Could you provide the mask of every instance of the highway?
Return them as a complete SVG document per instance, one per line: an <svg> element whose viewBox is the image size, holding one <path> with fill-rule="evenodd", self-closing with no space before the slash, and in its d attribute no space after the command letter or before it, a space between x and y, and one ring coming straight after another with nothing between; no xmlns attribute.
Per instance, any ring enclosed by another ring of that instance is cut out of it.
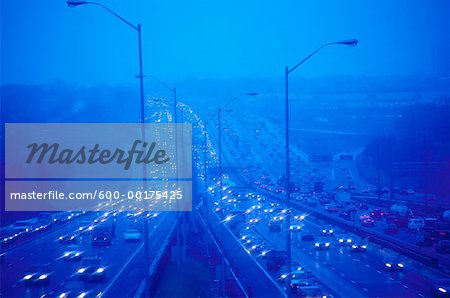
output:
<svg viewBox="0 0 450 298"><path fill-rule="evenodd" d="M78 284L77 287L91 296L115 297L120 296L126 296L136 289L144 277L144 268L137 266L142 258L143 252L143 242L125 242L123 234L128 227L130 219L123 212L111 219L116 227L115 233L110 246L91 246L91 235L79 233L80 224L78 220L66 224L61 228L47 233L29 242L8 251L2 264L2 296L9 297L33 297L45 295L53 296L64 289L66 284ZM107 273L105 280L100 282L79 282L75 274L80 265L78 261L66 261L63 257L64 253L73 249L83 252L83 258L100 257ZM160 216L150 220L150 240L152 244L152 251L157 251L156 249L167 232L174 222L174 216L168 212ZM46 265L51 266L50 281L48 286L29 287L23 284L23 278L28 269L36 265ZM68 235L77 235L75 243L71 244L65 244L59 243L59 236ZM93 213L88 213L84 216L83 221L92 221L98 216ZM124 278L128 281L123 283Z"/></svg>
<svg viewBox="0 0 450 298"><path fill-rule="evenodd" d="M433 280L449 277L446 273L426 266L404 256L400 252L390 250L354 235L351 237L365 243L368 247L366 252L353 252L346 246L338 245L335 236L330 237L330 248L326 250L316 250L311 242L298 240L299 234L293 234L293 244L292 257L297 259L316 275L319 280L333 290L338 296L349 297L428 297L433 295ZM248 186L246 191L256 193L260 187L262 196L268 191L278 198L275 203L283 202L284 198L278 191L277 180L283 173L282 147L270 144L283 144L281 131L269 123L255 116L245 117L237 113L223 120L226 133L224 137L226 148L224 153L226 162L234 161L233 156L243 156L244 150L251 153L251 159L245 159L238 163L226 165L236 169L236 175L231 174L230 180L235 184L245 186L252 182L253 186ZM291 148L297 161L292 167L294 180L305 188L310 187L314 178L328 178L327 191L348 182L348 173L354 169L352 163L335 161L331 166L311 163L306 155L297 149ZM268 232L268 218L263 217L255 230L267 240L281 249L285 249L285 236L281 233ZM330 223L309 215L303 223L302 230L314 234L317 239L321 227ZM415 242L415 235L401 229L398 235L393 236L385 235L395 241ZM385 269L385 262L394 259L405 265L402 271L390 271ZM308 208L328 216L334 216L340 220L337 213L333 214L324 211L324 205ZM369 228L382 234L386 224L377 221L374 228ZM334 226L335 234L351 234L340 227ZM254 127L264 127L267 138L262 137L260 130ZM236 210L246 210L249 206L235 206ZM371 186L361 180L359 188ZM259 160L262 165L254 167L253 160ZM355 219L368 211L357 211ZM304 214L304 208L291 211ZM370 211L378 206L369 204ZM237 143L247 145L243 148L235 145ZM430 251L434 248L426 248L420 252ZM251 146L249 140L255 140ZM348 163L351 168L345 168Z"/></svg>
<svg viewBox="0 0 450 298"><path fill-rule="evenodd" d="M373 242L370 237L361 238L354 228L383 234L385 223L378 220L372 228L362 227L356 219L368 211L357 209L355 219L349 222L339 217L338 212L326 212L323 204L309 205L310 198L299 194L311 192L312 182L318 179L325 181L325 190L340 192L335 188L348 182L348 174L355 170L351 163L335 160L328 164L310 162L307 154L292 146L292 176L298 191L292 197L292 210L286 210L284 204L285 199L280 181L284 172L281 129L257 116L230 115L224 118L223 152L225 169L223 197L218 199L218 178L204 170L216 168L218 164L216 126L213 122L204 123L200 117L190 111L185 120L194 123L194 162L200 189L207 201L203 203L217 220L211 228L215 235L224 252L232 251L227 260L243 260L232 264L234 277L245 291L255 285L255 276L264 276L273 291L287 292L283 270L270 268L263 252L286 251L286 212L291 212L293 226L298 228L292 232L292 259L298 262L296 266L301 267L301 273L308 276L305 282L314 288L314 294L305 294L306 288L290 294L295 296L312 297L433 297L434 280L450 277L438 268L432 268L407 257L398 251L389 249ZM133 211L112 212L95 212L81 213L62 223L54 223L48 231L40 231L28 239L2 248L1 279L1 297L57 297L65 291L73 288L89 297L133 297L144 280L146 269L143 262L145 252L142 236L138 242L126 242L123 235L129 227L141 227L147 213ZM172 232L176 223L176 214L169 212L159 213L149 212L150 263L154 260L161 246ZM100 258L105 272L105 279L100 281L81 281L76 274L82 261L66 261L63 255L72 249L83 253L83 259ZM86 233L86 227L100 225L102 221L114 224L115 233L110 245L94 247L91 243L92 233ZM49 284L40 286L26 286L24 279L30 267L45 265L52 269L48 271ZM411 233L401 230L397 236L385 235L394 242L403 241L411 245ZM171 114L163 109L152 116L167 121L171 119ZM60 243L59 237L64 235L75 236L75 243ZM280 231L272 231L268 228L274 221L280 223ZM233 224L235 214L244 214L245 219ZM218 224L235 236L226 238L223 230L217 229ZM354 251L351 245L364 245L363 251ZM371 186L362 180L356 183L359 188ZM332 229L333 235L323 236L321 231ZM402 266L397 270L391 270L387 263ZM262 136L260 130L254 127L264 127L268 136ZM346 244L338 241L344 236L352 240ZM304 240L303 235L312 235L314 239ZM368 204L369 211L378 207L373 204ZM263 291L251 290L261 296ZM431 252L432 248L425 248L423 252ZM250 261L244 258L242 254L248 254ZM326 244L326 248L320 249L321 244ZM245 272L249 275L242 275L238 273Z"/></svg>

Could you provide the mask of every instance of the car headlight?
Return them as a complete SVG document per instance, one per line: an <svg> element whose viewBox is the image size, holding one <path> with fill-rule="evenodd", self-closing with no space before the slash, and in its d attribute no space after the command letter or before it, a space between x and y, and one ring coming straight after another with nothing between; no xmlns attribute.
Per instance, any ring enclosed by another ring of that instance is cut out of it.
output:
<svg viewBox="0 0 450 298"><path fill-rule="evenodd" d="M78 252L76 253L75 254L76 257L80 256L80 253Z"/></svg>
<svg viewBox="0 0 450 298"><path fill-rule="evenodd" d="M389 263L385 263L386 268L387 267L391 267L392 265Z"/></svg>
<svg viewBox="0 0 450 298"><path fill-rule="evenodd" d="M282 279L286 278L287 275L286 274L282 274L281 277Z"/></svg>
<svg viewBox="0 0 450 298"><path fill-rule="evenodd" d="M446 293L447 291L447 290L441 287L439 287L438 290L439 291L442 293Z"/></svg>
<svg viewBox="0 0 450 298"><path fill-rule="evenodd" d="M84 298L87 294L84 292L83 291L80 295L79 294L77 298Z"/></svg>
<svg viewBox="0 0 450 298"><path fill-rule="evenodd" d="M326 230L322 230L322 233L326 233Z"/></svg>
<svg viewBox="0 0 450 298"><path fill-rule="evenodd" d="M319 243L315 243L315 246L318 247L321 245Z"/></svg>
<svg viewBox="0 0 450 298"><path fill-rule="evenodd" d="M66 298L68 295L66 293L62 293L57 297L62 298Z"/></svg>
<svg viewBox="0 0 450 298"><path fill-rule="evenodd" d="M64 257L68 257L70 254L71 253L68 252L64 253Z"/></svg>
<svg viewBox="0 0 450 298"><path fill-rule="evenodd" d="M327 248L330 244L331 243L325 243L325 245Z"/></svg>
<svg viewBox="0 0 450 298"><path fill-rule="evenodd" d="M72 240L76 237L73 236L71 236L70 239Z"/></svg>
<svg viewBox="0 0 450 298"><path fill-rule="evenodd" d="M355 249L358 247L356 245L352 245L352 248Z"/></svg>
<svg viewBox="0 0 450 298"><path fill-rule="evenodd" d="M405 266L401 263L396 264L399 266L397 267L403 268Z"/></svg>
<svg viewBox="0 0 450 298"><path fill-rule="evenodd" d="M60 235L59 240L63 240L64 238L65 237L61 236Z"/></svg>
<svg viewBox="0 0 450 298"><path fill-rule="evenodd" d="M342 243L343 243L343 239L339 239L339 242Z"/></svg>
<svg viewBox="0 0 450 298"><path fill-rule="evenodd" d="M367 245L365 245L360 246L364 249L368 248L365 246Z"/></svg>
<svg viewBox="0 0 450 298"><path fill-rule="evenodd" d="M351 243L353 241L351 239L347 239L347 243Z"/></svg>
<svg viewBox="0 0 450 298"><path fill-rule="evenodd" d="M104 268L99 268L95 271L98 273L103 273L104 272Z"/></svg>
<svg viewBox="0 0 450 298"><path fill-rule="evenodd" d="M79 273L83 273L87 270L84 268L80 268L80 270L79 268L77 272Z"/></svg>
<svg viewBox="0 0 450 298"><path fill-rule="evenodd" d="M333 233L335 231L333 230L329 230L329 233Z"/></svg>
<svg viewBox="0 0 450 298"><path fill-rule="evenodd" d="M39 279L42 280L47 279L48 276L45 274L43 274L39 276Z"/></svg>
<svg viewBox="0 0 450 298"><path fill-rule="evenodd" d="M32 278L34 276L30 274L27 275L25 275L24 278L26 280L28 280Z"/></svg>

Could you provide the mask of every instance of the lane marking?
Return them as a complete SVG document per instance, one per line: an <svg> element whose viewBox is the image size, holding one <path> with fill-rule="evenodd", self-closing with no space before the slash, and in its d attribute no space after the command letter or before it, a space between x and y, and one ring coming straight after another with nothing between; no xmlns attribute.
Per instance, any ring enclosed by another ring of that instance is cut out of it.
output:
<svg viewBox="0 0 450 298"><path fill-rule="evenodd" d="M402 285L405 289L409 289L407 288L409 287L403 284Z"/></svg>
<svg viewBox="0 0 450 298"><path fill-rule="evenodd" d="M368 264L366 264L364 265L368 268L372 267Z"/></svg>
<svg viewBox="0 0 450 298"><path fill-rule="evenodd" d="M355 284L357 283L353 280L350 281L354 284Z"/></svg>
<svg viewBox="0 0 450 298"><path fill-rule="evenodd" d="M367 288L363 288L364 291L367 292L368 292L368 289Z"/></svg>
<svg viewBox="0 0 450 298"><path fill-rule="evenodd" d="M380 274L381 274L383 273L379 270L376 271Z"/></svg>

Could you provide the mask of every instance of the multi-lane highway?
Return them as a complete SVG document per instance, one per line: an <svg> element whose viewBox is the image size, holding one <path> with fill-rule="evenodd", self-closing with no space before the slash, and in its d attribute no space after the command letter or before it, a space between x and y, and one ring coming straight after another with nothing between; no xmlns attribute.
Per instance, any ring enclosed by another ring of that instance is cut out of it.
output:
<svg viewBox="0 0 450 298"><path fill-rule="evenodd" d="M1 265L2 277L1 283L2 297L38 297L44 295L55 297L67 291L76 289L81 293L89 294L89 297L99 295L109 297L126 296L135 291L143 279L145 272L141 261L143 257L143 241L126 242L123 235L130 225L135 226L142 222L144 217L135 218L125 212L115 214L111 213L106 216L96 213L89 212L78 219L62 224L59 228L56 223L49 231L34 239L16 247L6 251ZM168 212L151 218L149 235L152 245L152 251L157 251L157 246L161 244L174 222L174 216ZM115 225L115 234L112 238L111 244L104 246L96 246L92 244L92 233L84 233L79 229L96 225L95 220L101 217ZM92 258L100 258L102 267L105 273L105 278L96 282L82 282L77 275L77 271L82 267L83 261ZM48 284L28 286L26 282L26 275L32 274L35 267L40 268L44 267L48 268ZM65 253L75 250L81 254L81 258L74 260L65 260ZM62 243L58 238L65 235L75 235L74 241L70 243Z"/></svg>
<svg viewBox="0 0 450 298"><path fill-rule="evenodd" d="M218 165L216 126L210 121L207 125L190 109L185 120L194 123L194 163L198 190L204 197L203 203L210 215L218 219L211 228L214 235L225 252L234 251L226 256L239 285L248 285L242 291L248 295L256 290L247 289L257 287L257 276L263 276L272 290L278 293L287 292L294 296L313 297L428 297L436 294L436 280L450 278L440 268L427 266L403 254L401 250L390 249L374 242L371 237L375 233L384 234L385 223L380 219L371 227L362 227L359 218L378 206L369 203L365 208L358 208L351 222L339 216L339 207L336 211L319 200L317 195L311 195L314 181L320 180L325 182L324 188L326 192L346 193L338 188L350 182L366 189L369 185L357 178L353 164L336 160L326 164L311 162L307 155L293 145L292 149L292 175L297 191L292 198L292 209L286 210L282 181L284 170L282 143L282 132L279 127L255 115L225 117L223 138L224 190L218 190L218 178L214 170ZM127 210L120 212L73 212L69 221L53 223L49 229L36 232L32 236L2 247L1 282L1 297L65 297L62 293L76 293L80 297L130 297L140 292L146 269L143 260L145 255L142 232L143 220L149 218L150 262L154 260L161 246L172 232L177 220L175 213L145 213ZM287 271L284 257L286 249L286 212L291 212L292 258L292 285L285 285ZM103 225L114 226L114 234L106 245L97 246L92 243L96 226ZM97 259L96 272L103 277L95 281L87 281L80 278L80 274L87 269L87 261ZM403 229L399 234L391 237L393 242L402 241L412 244L411 235ZM159 105L153 116L159 119L170 120L171 114ZM67 261L67 254L76 251L80 257ZM234 237L225 237L224 230L216 234L218 224ZM243 260L242 253L249 254L244 264L232 260ZM137 234L140 241L128 241ZM371 233L359 233L357 229L365 229ZM256 127L264 127L265 135ZM30 286L30 279L38 282ZM250 272L244 276L238 272ZM315 204L309 203L316 198Z"/></svg>

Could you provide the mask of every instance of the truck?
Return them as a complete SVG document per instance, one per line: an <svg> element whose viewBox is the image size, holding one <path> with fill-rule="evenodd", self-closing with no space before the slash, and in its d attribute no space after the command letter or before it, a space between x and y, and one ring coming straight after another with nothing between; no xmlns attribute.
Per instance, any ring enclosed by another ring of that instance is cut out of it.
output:
<svg viewBox="0 0 450 298"><path fill-rule="evenodd" d="M42 229L46 230L50 228L51 228L53 221L53 214L49 212L43 212L39 214L37 218L37 224L36 222L37 229Z"/></svg>
<svg viewBox="0 0 450 298"><path fill-rule="evenodd" d="M407 227L409 222L410 218L413 214L412 210L407 207L406 205L400 204L395 204L391 206L390 211L387 217L386 218L386 222L389 224L394 224L398 227Z"/></svg>
<svg viewBox="0 0 450 298"><path fill-rule="evenodd" d="M16 233L20 233L31 232L34 228L36 226L37 220L35 219L31 219L29 220L20 220L16 221L12 227L11 227L14 232Z"/></svg>

